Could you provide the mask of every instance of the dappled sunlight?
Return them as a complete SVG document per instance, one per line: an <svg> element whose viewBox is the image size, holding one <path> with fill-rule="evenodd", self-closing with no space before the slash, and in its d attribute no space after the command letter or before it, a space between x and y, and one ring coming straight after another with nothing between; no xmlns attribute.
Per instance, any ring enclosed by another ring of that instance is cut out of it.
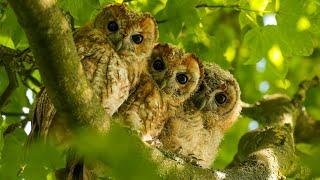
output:
<svg viewBox="0 0 320 180"><path fill-rule="evenodd" d="M27 97L30 104L33 104L34 100L33 95L33 93L31 89L28 89L26 92L26 97Z"/></svg>
<svg viewBox="0 0 320 180"><path fill-rule="evenodd" d="M57 2L56 0L41 0L43 1L39 1L40 4L44 9L48 9L55 5Z"/></svg>
<svg viewBox="0 0 320 180"><path fill-rule="evenodd" d="M276 86L282 89L288 89L289 88L291 84L289 80L285 79L284 80L278 79L280 80L276 80Z"/></svg>
<svg viewBox="0 0 320 180"><path fill-rule="evenodd" d="M308 30L311 26L310 22L307 17L302 16L297 22L297 30L299 31L303 31Z"/></svg>
<svg viewBox="0 0 320 180"><path fill-rule="evenodd" d="M277 25L277 21L275 16L277 15L275 13L271 13L269 14L265 14L263 17L263 22L264 26L271 25Z"/></svg>
<svg viewBox="0 0 320 180"><path fill-rule="evenodd" d="M259 123L255 120L251 120L248 126L248 129L251 131L257 129L259 127Z"/></svg>
<svg viewBox="0 0 320 180"><path fill-rule="evenodd" d="M306 9L308 14L311 14L309 15L316 13L318 9L319 7L320 9L320 5L319 2L311 1L310 0L309 4L308 4Z"/></svg>
<svg viewBox="0 0 320 180"><path fill-rule="evenodd" d="M23 113L28 114L30 110L28 107L23 107L22 109Z"/></svg>
<svg viewBox="0 0 320 180"><path fill-rule="evenodd" d="M269 90L270 86L268 81L262 81L259 85L259 91L263 93L265 93Z"/></svg>
<svg viewBox="0 0 320 180"><path fill-rule="evenodd" d="M266 59L264 58L262 59L258 62L256 64L256 71L260 72L264 72L266 68Z"/></svg>
<svg viewBox="0 0 320 180"><path fill-rule="evenodd" d="M218 4L219 3L220 4L225 3L225 0L213 0L213 2Z"/></svg>
<svg viewBox="0 0 320 180"><path fill-rule="evenodd" d="M266 8L269 3L269 0L250 0L249 3L250 6L252 10L263 12Z"/></svg>
<svg viewBox="0 0 320 180"><path fill-rule="evenodd" d="M268 57L271 62L277 69L282 70L283 68L284 59L282 55L282 53L279 46L277 45L273 45L271 49L269 49L268 53Z"/></svg>
<svg viewBox="0 0 320 180"><path fill-rule="evenodd" d="M28 135L30 134L31 130L31 121L28 121L24 128L25 133Z"/></svg>
<svg viewBox="0 0 320 180"><path fill-rule="evenodd" d="M274 7L274 11L277 12L279 11L280 7L280 0L275 0L274 3L275 4Z"/></svg>
<svg viewBox="0 0 320 180"><path fill-rule="evenodd" d="M224 56L228 62L232 62L234 59L236 55L236 48L233 46L229 46L226 50L224 54Z"/></svg>
<svg viewBox="0 0 320 180"><path fill-rule="evenodd" d="M2 44L7 47L11 48L15 48L14 42L13 42L12 38L7 36L2 36L4 35L0 34L0 40L1 44Z"/></svg>

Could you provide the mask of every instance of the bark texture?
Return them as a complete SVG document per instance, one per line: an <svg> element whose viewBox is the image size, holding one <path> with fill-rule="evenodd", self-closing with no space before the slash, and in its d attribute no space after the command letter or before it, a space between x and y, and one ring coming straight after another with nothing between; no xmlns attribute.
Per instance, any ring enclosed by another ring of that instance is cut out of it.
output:
<svg viewBox="0 0 320 180"><path fill-rule="evenodd" d="M52 99L55 106L70 124L74 124L80 127L91 127L99 130L103 133L109 126L109 122L107 117L97 98L91 89L85 77L84 71L82 67L73 41L72 32L67 21L57 6L55 0L8 0L13 9L21 26L22 26L27 36L30 46L35 58L45 85L47 89L50 99Z"/></svg>

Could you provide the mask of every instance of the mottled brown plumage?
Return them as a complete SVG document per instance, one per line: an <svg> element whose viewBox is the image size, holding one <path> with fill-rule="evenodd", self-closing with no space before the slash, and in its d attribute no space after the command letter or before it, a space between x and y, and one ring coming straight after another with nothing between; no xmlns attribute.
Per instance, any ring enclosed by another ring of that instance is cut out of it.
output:
<svg viewBox="0 0 320 180"><path fill-rule="evenodd" d="M161 143L161 149L172 152L185 157L196 162L199 165L203 167L209 167L215 157L218 150L218 147L225 133L232 125L236 120L241 110L240 102L240 90L237 82L229 72L222 70L219 66L212 64L206 64L204 80L195 94L187 101L176 115L169 118L159 138Z"/></svg>
<svg viewBox="0 0 320 180"><path fill-rule="evenodd" d="M175 113L176 108L193 94L197 87L202 76L202 66L197 57L192 54L186 53L182 50L174 46L167 44L158 44L154 49L151 56L148 60L148 73L143 74L136 90L123 105L119 110L120 118L125 124L141 133L143 140L152 142L158 136L162 129L165 122L166 117Z"/></svg>
<svg viewBox="0 0 320 180"><path fill-rule="evenodd" d="M94 21L77 30L74 34L74 39L80 58L88 79L92 86L95 93L101 100L102 105L105 109L107 114L111 116L128 97L131 90L135 87L139 80L141 73L146 69L146 59L150 54L157 40L158 36L157 26L155 20L147 13L138 13L129 9L125 4L113 4L105 7L96 17ZM53 135L56 140L63 141L63 136L67 134L68 130L67 125L63 119L59 118L59 112L56 113L53 106L48 97L45 90L42 90L36 103L33 120L33 127L32 136L44 135L49 134ZM49 128L52 133L48 132Z"/></svg>
<svg viewBox="0 0 320 180"><path fill-rule="evenodd" d="M156 23L152 17L148 14L142 14L129 10L125 4L107 6L96 18L94 22L76 31L74 37L80 58L87 73L87 77L93 85L94 89L101 100L103 106L108 114L112 115L126 99L129 95L130 90L135 87L139 79L141 72L145 71L146 63L146 59L150 54L153 47L157 40L158 35Z"/></svg>

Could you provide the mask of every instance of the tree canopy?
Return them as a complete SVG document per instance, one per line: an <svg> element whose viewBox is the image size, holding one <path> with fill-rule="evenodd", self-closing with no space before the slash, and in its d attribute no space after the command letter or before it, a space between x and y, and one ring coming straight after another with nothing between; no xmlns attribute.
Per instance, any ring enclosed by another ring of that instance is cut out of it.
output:
<svg viewBox="0 0 320 180"><path fill-rule="evenodd" d="M213 62L230 71L238 81L241 89L241 98L243 102L253 104L261 100L264 95L270 94L281 93L293 98L299 91L299 84L305 80L310 80L316 76L320 77L320 0L185 0L181 1L173 0L148 1L144 0L125 0L129 7L138 11L146 11L152 13L158 22L160 41L174 44L196 54L205 62ZM27 38L12 8L6 0L0 0L0 41L1 47L0 66L0 109L1 113L0 122L0 150L1 154L0 165L0 179L16 179L20 177L28 179L52 179L54 170L65 166L65 157L59 148L46 145L36 145L30 149L31 154L25 158L24 143L27 137L25 131L29 125L30 112L36 96L43 84L38 68L31 55ZM97 139L96 143L90 141L91 136L84 136L78 145L90 142L90 148L80 147L83 152L102 159L116 167L111 174L119 179L144 178L148 179L155 176L155 165L139 151L131 137L126 136L127 132L120 128L111 128L110 136L106 139ZM228 165L239 150L237 146L241 137L246 133L264 125L262 120L265 115L257 114L250 115L250 111L244 111L243 115L226 135L212 169L222 169ZM96 15L103 5L116 2L121 4L123 0L59 0L58 4L64 13L73 17L75 28L82 26ZM318 139L312 141L296 140L295 148L302 160L300 164L311 169L311 177L320 177L320 169L317 165L317 157L320 152L319 139L320 133ZM316 86L307 91L302 106L313 119L320 120L320 86ZM97 147L100 143L105 145L106 152Z"/></svg>

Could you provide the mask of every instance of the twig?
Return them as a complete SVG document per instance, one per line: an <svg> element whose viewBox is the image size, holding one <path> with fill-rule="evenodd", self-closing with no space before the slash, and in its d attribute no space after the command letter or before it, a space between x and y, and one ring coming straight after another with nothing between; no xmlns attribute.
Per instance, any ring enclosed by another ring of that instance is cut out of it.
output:
<svg viewBox="0 0 320 180"><path fill-rule="evenodd" d="M18 112L6 112L2 111L0 114L2 115L9 116L20 116L18 117L23 116L28 116L29 114L28 113Z"/></svg>
<svg viewBox="0 0 320 180"><path fill-rule="evenodd" d="M241 6L237 4L227 5L210 5L203 3L204 4L200 4L196 5L196 8L229 8L233 9L237 11L246 11L258 13L272 13L272 11L262 11L254 10L242 7Z"/></svg>
<svg viewBox="0 0 320 180"><path fill-rule="evenodd" d="M157 24L159 24L164 23L168 21L169 20L165 19L163 20L156 20Z"/></svg>
<svg viewBox="0 0 320 180"><path fill-rule="evenodd" d="M23 127L26 125L29 120L27 119L23 119L25 120L22 120L16 123L11 124L7 127L3 133L3 136L5 136L9 134L15 130L16 128Z"/></svg>
<svg viewBox="0 0 320 180"><path fill-rule="evenodd" d="M9 83L7 87L3 93L0 98L0 110L5 106L7 102L11 95L18 86L18 83L16 75L14 71L7 65L5 65L5 69L8 76L9 82Z"/></svg>
<svg viewBox="0 0 320 180"><path fill-rule="evenodd" d="M307 91L311 88L316 86L320 85L320 80L318 76L316 76L311 80L306 80L302 81L299 85L299 87L297 91L292 100L292 102L294 105L298 105L303 103L305 100Z"/></svg>

